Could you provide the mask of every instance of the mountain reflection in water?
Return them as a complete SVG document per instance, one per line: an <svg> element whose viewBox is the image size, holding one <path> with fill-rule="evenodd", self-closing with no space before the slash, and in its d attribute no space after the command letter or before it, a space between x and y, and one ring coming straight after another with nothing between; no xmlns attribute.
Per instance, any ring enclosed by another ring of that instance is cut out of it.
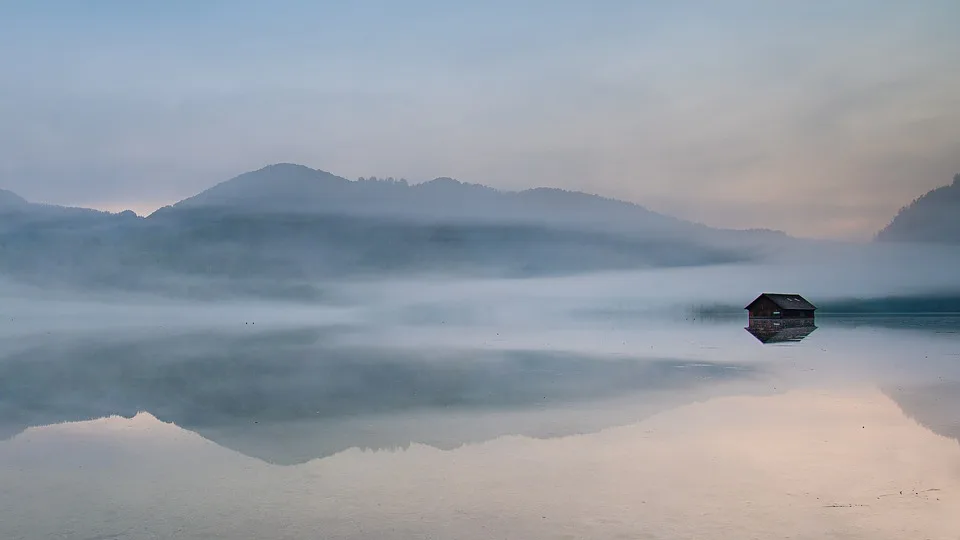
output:
<svg viewBox="0 0 960 540"><path fill-rule="evenodd" d="M815 338L775 348L761 347L735 323L637 326L632 351L588 355L573 350L525 349L510 342L487 348L389 347L377 338L361 348L344 328L115 336L81 335L23 339L0 350L0 503L1 538L424 538L619 538L736 537L953 538L960 529L956 399L960 360L957 334L846 324L824 320Z"/></svg>
<svg viewBox="0 0 960 540"><path fill-rule="evenodd" d="M450 350L413 351L369 346L332 346L329 328L245 333L212 333L164 336L73 338L22 348L7 355L0 364L0 434L13 435L26 427L116 415L127 417L146 410L160 419L204 434L231 447L275 463L291 463L322 457L353 447L392 448L422 441L444 449L509 434L547 436L597 430L614 422L631 423L654 411L727 391L738 380L755 377L759 367L655 357L593 356L555 351L513 350L466 351ZM582 415L583 403L615 400L625 405L616 421L600 417L569 421ZM473 418L468 428L458 420L443 430L451 411Z"/></svg>
<svg viewBox="0 0 960 540"><path fill-rule="evenodd" d="M508 437L446 451L415 444L402 451L367 452L352 450L296 466L278 468L224 449L192 433L143 413L132 419L114 418L31 429L0 445L0 481L9 488L0 492L0 530L5 538L102 537L345 538L605 538L634 537L949 538L959 530L960 479L953 473L960 456L957 442L939 437L904 416L895 404L877 391L854 390L832 393L797 391L766 397L727 397L681 406L638 423L586 435L549 439Z"/></svg>

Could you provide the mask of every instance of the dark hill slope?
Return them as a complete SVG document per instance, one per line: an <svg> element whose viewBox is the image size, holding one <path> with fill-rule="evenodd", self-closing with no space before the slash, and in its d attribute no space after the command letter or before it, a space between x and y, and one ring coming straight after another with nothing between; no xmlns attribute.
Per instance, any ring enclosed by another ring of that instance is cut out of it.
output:
<svg viewBox="0 0 960 540"><path fill-rule="evenodd" d="M480 185L463 183L450 178L440 178L420 184L409 185L404 181L369 180L351 181L327 172L292 164L276 164L238 176L174 205L173 209L215 208L263 212L312 213L403 218L421 222L518 223L616 229L636 234L669 235L688 235L704 231L706 227L656 213L637 205L589 194L549 188L540 188L518 192L506 192Z"/></svg>
<svg viewBox="0 0 960 540"><path fill-rule="evenodd" d="M324 281L422 274L498 277L526 277L654 267L689 266L743 261L762 257L764 252L748 245L779 245L783 237L765 231L724 231L658 214L637 205L582 193L545 188L510 193L444 178L412 186L403 181L362 180L354 181L299 165L277 164L239 176L142 219L130 213L118 214L31 204L7 195L9 209L0 213L0 276L48 287L56 285L150 291L189 297L249 294L310 299Z"/></svg>
<svg viewBox="0 0 960 540"><path fill-rule="evenodd" d="M932 190L902 209L889 225L878 233L877 240L882 241L942 243L960 244L960 173L954 177L952 184Z"/></svg>
<svg viewBox="0 0 960 540"><path fill-rule="evenodd" d="M11 191L0 189L0 212L7 210L24 207L29 204L26 200Z"/></svg>

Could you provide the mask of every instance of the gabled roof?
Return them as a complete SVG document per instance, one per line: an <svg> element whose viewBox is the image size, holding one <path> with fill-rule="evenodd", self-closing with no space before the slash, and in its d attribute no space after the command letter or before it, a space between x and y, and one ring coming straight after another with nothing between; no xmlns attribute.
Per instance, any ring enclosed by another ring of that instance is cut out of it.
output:
<svg viewBox="0 0 960 540"><path fill-rule="evenodd" d="M762 298L767 298L783 310L790 310L813 311L817 308L798 294L763 293L747 306L745 309L750 309L756 302Z"/></svg>

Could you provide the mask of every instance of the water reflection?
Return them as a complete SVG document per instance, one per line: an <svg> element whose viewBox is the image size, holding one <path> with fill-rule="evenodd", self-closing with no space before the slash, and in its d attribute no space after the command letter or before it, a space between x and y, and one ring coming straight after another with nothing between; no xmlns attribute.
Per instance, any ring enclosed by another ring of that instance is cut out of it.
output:
<svg viewBox="0 0 960 540"><path fill-rule="evenodd" d="M906 385L892 386L884 389L884 393L896 402L906 414L928 429L940 435L954 439L960 442L960 381L941 381L935 383L916 385ZM960 361L959 353L956 360Z"/></svg>
<svg viewBox="0 0 960 540"><path fill-rule="evenodd" d="M61 335L0 343L0 512L0 539L68 538L468 538L955 538L960 531L959 418L960 340L946 325L849 325L822 319L816 338L788 347L759 347L738 323L634 326L591 336L609 347L590 355L577 348L599 348L575 335L568 340L532 336L555 347L522 348L511 342L461 348L390 346L380 336L363 341L350 327L221 332Z"/></svg>
<svg viewBox="0 0 960 540"><path fill-rule="evenodd" d="M415 444L402 451L365 452L353 450L293 467L274 467L222 448L193 433L145 414L30 429L0 446L0 531L4 538L315 538L744 538L953 538L960 529L960 478L956 474L960 446L917 425L879 391L849 389L843 392L797 391L768 396L718 398L673 409L640 422L587 435L542 440L507 437L445 451Z"/></svg>
<svg viewBox="0 0 960 540"><path fill-rule="evenodd" d="M233 333L216 332L130 336L89 336L46 340L8 352L0 361L0 436L11 436L28 427L115 415L131 417L142 410L265 461L287 464L322 457L353 447L393 448L421 442L447 449L504 435L555 436L598 430L611 425L636 421L654 412L705 397L745 391L734 383L758 377L761 367L653 356L590 355L557 351L513 350L410 350L372 346L343 346L332 343L340 329L311 329ZM620 402L622 413L614 415L584 415L593 402ZM470 418L469 428L464 428L464 415Z"/></svg>
<svg viewBox="0 0 960 540"><path fill-rule="evenodd" d="M817 328L812 320L792 320L788 319L776 320L751 319L748 325L745 329L762 343L768 344L798 342L809 336Z"/></svg>

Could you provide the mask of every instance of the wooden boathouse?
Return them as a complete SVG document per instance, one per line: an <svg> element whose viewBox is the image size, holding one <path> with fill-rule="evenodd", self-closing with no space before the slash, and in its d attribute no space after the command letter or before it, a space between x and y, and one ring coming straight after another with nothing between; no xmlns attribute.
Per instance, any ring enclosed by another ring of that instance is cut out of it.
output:
<svg viewBox="0 0 960 540"><path fill-rule="evenodd" d="M764 293L759 296L745 308L749 313L750 320L770 320L813 321L815 312L817 308L799 294Z"/></svg>

